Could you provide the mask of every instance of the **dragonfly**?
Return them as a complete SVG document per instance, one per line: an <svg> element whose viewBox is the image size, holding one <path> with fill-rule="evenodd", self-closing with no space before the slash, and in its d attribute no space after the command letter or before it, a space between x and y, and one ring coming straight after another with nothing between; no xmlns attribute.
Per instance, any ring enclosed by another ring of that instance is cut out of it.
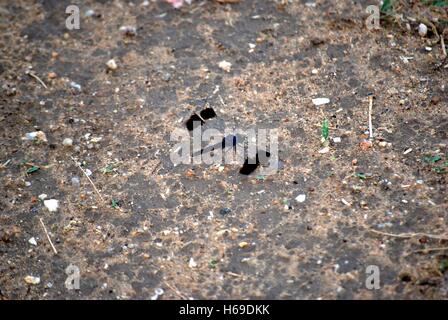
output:
<svg viewBox="0 0 448 320"><path fill-rule="evenodd" d="M206 108L199 112L199 114L195 112L186 122L185 124L187 128L189 131L193 131L196 126L200 125L204 125L205 121L213 118L217 116L217 115L213 108L209 107Z"/></svg>
<svg viewBox="0 0 448 320"><path fill-rule="evenodd" d="M268 162L271 155L269 151L259 149L255 155L255 157L247 156L244 161L239 171L240 174L245 175L249 175L255 171L260 165L264 165ZM238 143L244 143L244 136L237 134L232 134L226 136L222 138L221 142L208 146L193 154L193 156L198 156L212 151L220 148L226 151L232 148L234 153L236 149Z"/></svg>

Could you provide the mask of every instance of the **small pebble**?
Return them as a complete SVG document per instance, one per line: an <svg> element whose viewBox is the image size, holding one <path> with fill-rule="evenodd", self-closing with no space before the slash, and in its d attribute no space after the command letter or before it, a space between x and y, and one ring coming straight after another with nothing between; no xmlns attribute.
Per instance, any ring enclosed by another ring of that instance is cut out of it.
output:
<svg viewBox="0 0 448 320"><path fill-rule="evenodd" d="M73 81L71 81L69 85L73 88L79 91L83 90L82 89L81 85Z"/></svg>
<svg viewBox="0 0 448 320"><path fill-rule="evenodd" d="M317 99L312 99L313 104L316 106L324 105L330 103L330 99L328 98L315 98Z"/></svg>
<svg viewBox="0 0 448 320"><path fill-rule="evenodd" d="M340 143L341 142L341 138L339 137L334 137L333 140L334 143Z"/></svg>
<svg viewBox="0 0 448 320"><path fill-rule="evenodd" d="M62 146L66 146L68 147L73 145L73 139L69 138L65 138L62 143L64 145Z"/></svg>
<svg viewBox="0 0 448 320"><path fill-rule="evenodd" d="M302 203L306 200L306 195L304 194L299 194L295 199L297 202Z"/></svg>
<svg viewBox="0 0 448 320"><path fill-rule="evenodd" d="M45 133L42 131L34 131L36 132L32 132L26 133L25 138L24 136L23 140L32 141L36 141L47 142L47 139Z"/></svg>
<svg viewBox="0 0 448 320"><path fill-rule="evenodd" d="M364 151L365 151L371 148L372 146L372 142L369 140L363 140L360 144L360 148Z"/></svg>
<svg viewBox="0 0 448 320"><path fill-rule="evenodd" d="M328 147L324 147L323 149L319 150L319 153L322 154L328 153L330 150L330 148Z"/></svg>
<svg viewBox="0 0 448 320"><path fill-rule="evenodd" d="M168 82L171 78L171 74L168 72L163 72L161 76L162 80Z"/></svg>
<svg viewBox="0 0 448 320"><path fill-rule="evenodd" d="M218 67L227 72L230 72L232 64L229 62L224 60L220 62L219 63Z"/></svg>
<svg viewBox="0 0 448 320"><path fill-rule="evenodd" d="M59 206L59 201L54 199L49 199L51 200L44 200L44 206L51 212L56 212Z"/></svg>
<svg viewBox="0 0 448 320"><path fill-rule="evenodd" d="M418 32L421 37L425 37L427 35L428 29L426 25L422 23L420 23L420 25L418 27Z"/></svg>
<svg viewBox="0 0 448 320"><path fill-rule="evenodd" d="M88 17L92 17L96 15L94 10L93 9L89 9L85 12L85 16Z"/></svg>
<svg viewBox="0 0 448 320"><path fill-rule="evenodd" d="M222 208L219 213L223 216L224 216L230 213L231 211L231 209L227 208Z"/></svg>
<svg viewBox="0 0 448 320"><path fill-rule="evenodd" d="M28 241L31 245L36 246L37 246L37 242L35 238L33 237L31 237Z"/></svg>
<svg viewBox="0 0 448 320"><path fill-rule="evenodd" d="M248 243L244 241L239 243L239 247L243 249L248 247L249 245L249 243Z"/></svg>
<svg viewBox="0 0 448 320"><path fill-rule="evenodd" d="M107 61L106 66L107 64L108 69L112 70L116 70L118 67L114 59L109 59L111 60Z"/></svg>
<svg viewBox="0 0 448 320"><path fill-rule="evenodd" d="M137 28L134 26L124 25L126 26L121 26L119 29L119 31L123 33L124 35L129 36L135 36L137 33Z"/></svg>
<svg viewBox="0 0 448 320"><path fill-rule="evenodd" d="M38 285L40 282L40 277L36 277L32 276L29 275L24 278L24 280L27 284Z"/></svg>
<svg viewBox="0 0 448 320"><path fill-rule="evenodd" d="M47 198L47 194L42 194L38 196L39 199L43 201L43 200Z"/></svg>
<svg viewBox="0 0 448 320"><path fill-rule="evenodd" d="M197 266L197 264L193 258L190 258L189 263L189 267L192 268L196 268Z"/></svg>
<svg viewBox="0 0 448 320"><path fill-rule="evenodd" d="M80 185L80 181L79 177L76 176L71 178L71 183L72 185L77 187L78 186Z"/></svg>

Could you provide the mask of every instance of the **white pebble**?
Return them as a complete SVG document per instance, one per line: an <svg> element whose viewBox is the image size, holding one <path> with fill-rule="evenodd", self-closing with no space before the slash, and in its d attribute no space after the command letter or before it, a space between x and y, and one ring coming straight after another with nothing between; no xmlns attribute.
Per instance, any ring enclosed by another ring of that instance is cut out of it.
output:
<svg viewBox="0 0 448 320"><path fill-rule="evenodd" d="M71 180L71 182L73 186L79 186L80 184L80 180L79 178L75 176L76 177L72 177Z"/></svg>
<svg viewBox="0 0 448 320"><path fill-rule="evenodd" d="M47 194L42 194L38 196L39 199L43 201L43 200L47 198Z"/></svg>
<svg viewBox="0 0 448 320"><path fill-rule="evenodd" d="M299 194L295 199L297 202L302 203L306 200L306 195L304 194Z"/></svg>
<svg viewBox="0 0 448 320"><path fill-rule="evenodd" d="M421 37L425 37L427 35L428 29L426 25L422 23L420 23L420 25L418 27L418 32Z"/></svg>
<svg viewBox="0 0 448 320"><path fill-rule="evenodd" d="M110 59L106 64L109 69L112 70L116 70L118 67L114 59Z"/></svg>
<svg viewBox="0 0 448 320"><path fill-rule="evenodd" d="M319 153L322 154L328 153L330 150L330 148L328 147L324 147L323 149L319 150Z"/></svg>
<svg viewBox="0 0 448 320"><path fill-rule="evenodd" d="M314 98L316 99L312 99L313 104L317 106L318 106L330 103L330 99L328 98Z"/></svg>
<svg viewBox="0 0 448 320"><path fill-rule="evenodd" d="M56 212L59 206L59 201L54 199L49 199L51 200L44 200L44 206L51 212Z"/></svg>
<svg viewBox="0 0 448 320"><path fill-rule="evenodd" d="M33 237L32 237L27 241L32 245L37 246L37 242L35 238Z"/></svg>
<svg viewBox="0 0 448 320"><path fill-rule="evenodd" d="M73 139L69 138L65 138L62 143L64 147L65 146L72 146L73 144Z"/></svg>
<svg viewBox="0 0 448 320"><path fill-rule="evenodd" d="M196 268L197 266L197 264L193 258L190 258L189 263L189 267L192 268Z"/></svg>
<svg viewBox="0 0 448 320"><path fill-rule="evenodd" d="M24 278L24 281L28 284L36 285L40 283L40 277L36 277L32 276L29 275Z"/></svg>
<svg viewBox="0 0 448 320"><path fill-rule="evenodd" d="M47 139L45 133L42 131L34 131L36 132L32 132L26 133L26 134L24 138L22 138L23 140L32 141L36 140L37 141L47 142Z"/></svg>
<svg viewBox="0 0 448 320"><path fill-rule="evenodd" d="M219 67L223 70L227 72L231 72L230 71L232 64L230 62L223 60L224 61L219 62Z"/></svg>

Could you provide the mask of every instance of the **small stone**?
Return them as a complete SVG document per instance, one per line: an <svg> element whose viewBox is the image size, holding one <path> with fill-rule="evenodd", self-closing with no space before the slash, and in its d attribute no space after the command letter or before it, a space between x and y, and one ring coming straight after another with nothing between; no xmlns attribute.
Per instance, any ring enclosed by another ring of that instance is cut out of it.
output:
<svg viewBox="0 0 448 320"><path fill-rule="evenodd" d="M51 212L56 212L59 206L59 201L54 199L49 199L51 200L44 200L44 206Z"/></svg>
<svg viewBox="0 0 448 320"><path fill-rule="evenodd" d="M314 98L316 99L312 99L313 104L316 106L324 105L330 103L330 99L328 98Z"/></svg>
<svg viewBox="0 0 448 320"><path fill-rule="evenodd" d="M38 285L40 282L40 277L36 277L32 276L29 275L24 278L24 281L28 284L34 285Z"/></svg>
<svg viewBox="0 0 448 320"><path fill-rule="evenodd" d="M197 263L195 262L194 258L190 258L189 263L189 267L191 268L195 268L197 267Z"/></svg>
<svg viewBox="0 0 448 320"><path fill-rule="evenodd" d="M368 140L364 140L360 143L359 147L360 145L361 150L365 151L371 148L372 146L372 142Z"/></svg>
<svg viewBox="0 0 448 320"><path fill-rule="evenodd" d="M171 74L168 72L163 72L161 76L162 80L167 82L170 81L171 77Z"/></svg>
<svg viewBox="0 0 448 320"><path fill-rule="evenodd" d="M299 194L295 199L297 202L302 203L306 200L306 195L304 194Z"/></svg>
<svg viewBox="0 0 448 320"><path fill-rule="evenodd" d="M230 62L223 60L224 61L219 62L219 67L223 70L227 72L231 72L230 71L232 64Z"/></svg>
<svg viewBox="0 0 448 320"><path fill-rule="evenodd" d="M114 59L109 59L111 60L107 61L106 66L107 64L108 69L112 70L116 70L118 67Z"/></svg>
<svg viewBox="0 0 448 320"><path fill-rule="evenodd" d="M340 143L341 141L341 137L334 137L333 140L334 143Z"/></svg>
<svg viewBox="0 0 448 320"><path fill-rule="evenodd" d="M57 76L58 75L54 72L49 72L47 76L48 76L49 79L55 79Z"/></svg>
<svg viewBox="0 0 448 320"><path fill-rule="evenodd" d="M323 149L319 150L319 153L322 154L328 153L330 150L330 148L328 147L324 147Z"/></svg>
<svg viewBox="0 0 448 320"><path fill-rule="evenodd" d="M30 187L31 186L31 182L27 181L25 181L25 185L26 187Z"/></svg>
<svg viewBox="0 0 448 320"><path fill-rule="evenodd" d="M243 249L248 247L249 245L249 243L248 243L244 241L239 243L239 247Z"/></svg>
<svg viewBox="0 0 448 320"><path fill-rule="evenodd" d="M31 245L36 246L37 246L37 242L35 238L33 237L31 237L28 241Z"/></svg>
<svg viewBox="0 0 448 320"><path fill-rule="evenodd" d="M81 85L73 81L71 81L69 85L73 88L77 90L77 91L81 91L82 89Z"/></svg>
<svg viewBox="0 0 448 320"><path fill-rule="evenodd" d="M92 171L89 169L85 169L85 172L87 176L91 176L92 175Z"/></svg>
<svg viewBox="0 0 448 320"><path fill-rule="evenodd" d="M80 181L79 177L75 176L76 177L72 177L71 180L71 184L74 186L78 187L80 185Z"/></svg>
<svg viewBox="0 0 448 320"><path fill-rule="evenodd" d="M222 208L219 213L223 216L224 216L230 213L231 211L231 209L227 208Z"/></svg>
<svg viewBox="0 0 448 320"><path fill-rule="evenodd" d="M426 25L422 23L420 23L418 27L418 32L421 37L425 37L427 35L428 29Z"/></svg>
<svg viewBox="0 0 448 320"><path fill-rule="evenodd" d="M89 9L85 12L85 16L88 17L92 17L96 15L94 10L93 9Z"/></svg>
<svg viewBox="0 0 448 320"><path fill-rule="evenodd" d="M39 199L43 201L43 200L47 198L47 194L42 194L38 196Z"/></svg>
<svg viewBox="0 0 448 320"><path fill-rule="evenodd" d="M26 133L26 134L24 138L21 139L29 141L34 141L47 142L47 139L45 133L42 131L34 131L36 132L32 132Z"/></svg>
<svg viewBox="0 0 448 320"><path fill-rule="evenodd" d="M379 146L383 148L387 147L387 142L385 141L380 141L378 144Z"/></svg>
<svg viewBox="0 0 448 320"><path fill-rule="evenodd" d="M411 148L409 148L403 152L403 156L404 155L408 154L413 151L413 149Z"/></svg>
<svg viewBox="0 0 448 320"><path fill-rule="evenodd" d="M123 33L123 35L128 36L135 36L137 33L137 28L134 26L126 25L119 27L119 31Z"/></svg>
<svg viewBox="0 0 448 320"><path fill-rule="evenodd" d="M62 143L63 145L64 146L69 147L73 146L73 139L69 138L65 138Z"/></svg>

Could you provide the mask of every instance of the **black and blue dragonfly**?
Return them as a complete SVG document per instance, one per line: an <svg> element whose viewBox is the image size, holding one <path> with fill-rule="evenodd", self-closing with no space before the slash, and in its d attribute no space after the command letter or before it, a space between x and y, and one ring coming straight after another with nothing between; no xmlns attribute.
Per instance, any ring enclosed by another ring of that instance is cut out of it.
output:
<svg viewBox="0 0 448 320"><path fill-rule="evenodd" d="M249 175L257 169L261 164L265 164L268 162L271 155L269 151L261 150L261 149L256 152L255 156L247 156L238 173L245 175ZM209 145L192 155L196 156L204 154L220 148L227 152L231 147L235 153L236 149L238 143L244 143L244 136L237 134L232 134L222 138L222 141L213 145Z"/></svg>
<svg viewBox="0 0 448 320"><path fill-rule="evenodd" d="M187 128L189 131L193 131L195 127L199 125L203 125L205 122L205 120L208 120L213 118L217 116L217 115L213 108L209 107L208 107L200 111L198 115L196 112L187 120L185 124Z"/></svg>

